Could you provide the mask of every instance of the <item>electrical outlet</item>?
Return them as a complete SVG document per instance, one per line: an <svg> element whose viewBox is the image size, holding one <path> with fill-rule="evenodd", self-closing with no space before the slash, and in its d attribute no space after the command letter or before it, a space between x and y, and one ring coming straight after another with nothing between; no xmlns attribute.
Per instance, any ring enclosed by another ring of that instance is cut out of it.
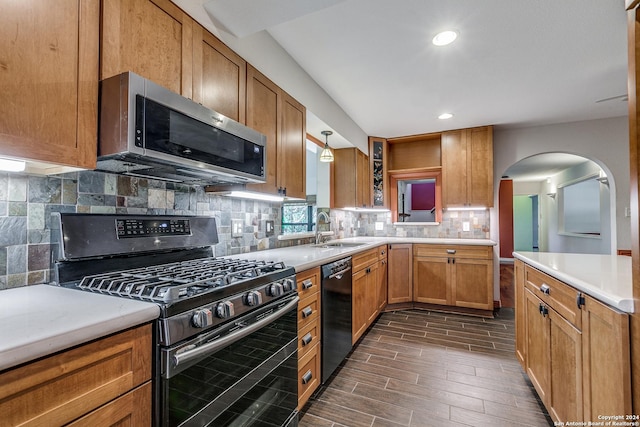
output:
<svg viewBox="0 0 640 427"><path fill-rule="evenodd" d="M274 234L274 221L272 220L266 220L265 223L265 234L267 237L275 235Z"/></svg>
<svg viewBox="0 0 640 427"><path fill-rule="evenodd" d="M462 221L463 231L470 231L470 223L468 221L464 221L463 223Z"/></svg>
<svg viewBox="0 0 640 427"><path fill-rule="evenodd" d="M378 231L382 231L384 228L384 223L380 221L376 221L375 224L375 230Z"/></svg>
<svg viewBox="0 0 640 427"><path fill-rule="evenodd" d="M242 237L243 233L243 221L239 219L232 219L231 233L231 237Z"/></svg>

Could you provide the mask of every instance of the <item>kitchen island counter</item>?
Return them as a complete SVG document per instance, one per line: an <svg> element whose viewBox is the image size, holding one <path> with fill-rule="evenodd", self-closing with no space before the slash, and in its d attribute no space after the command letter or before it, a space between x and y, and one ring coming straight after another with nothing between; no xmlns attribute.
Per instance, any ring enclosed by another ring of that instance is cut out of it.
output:
<svg viewBox="0 0 640 427"><path fill-rule="evenodd" d="M627 313L633 313L632 272L631 257L616 255L587 254L532 252L513 252L514 257L539 270L610 306Z"/></svg>
<svg viewBox="0 0 640 427"><path fill-rule="evenodd" d="M45 356L154 320L159 316L159 308L157 304L120 298L48 285L34 285L0 291L0 371Z"/></svg>

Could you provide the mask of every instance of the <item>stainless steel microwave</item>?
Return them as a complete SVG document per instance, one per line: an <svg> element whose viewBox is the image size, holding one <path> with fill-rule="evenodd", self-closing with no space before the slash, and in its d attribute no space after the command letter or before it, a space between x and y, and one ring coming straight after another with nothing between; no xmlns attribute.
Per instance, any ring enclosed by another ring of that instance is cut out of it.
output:
<svg viewBox="0 0 640 427"><path fill-rule="evenodd" d="M100 94L98 157L97 170L141 177L194 184L260 183L265 181L266 149L266 136L227 117L166 89L130 71L101 81Z"/></svg>

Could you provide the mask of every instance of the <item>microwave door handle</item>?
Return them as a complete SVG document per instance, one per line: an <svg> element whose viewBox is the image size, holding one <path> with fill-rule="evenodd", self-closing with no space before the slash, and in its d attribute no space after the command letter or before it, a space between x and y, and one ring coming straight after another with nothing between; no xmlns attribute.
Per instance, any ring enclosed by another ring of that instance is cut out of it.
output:
<svg viewBox="0 0 640 427"><path fill-rule="evenodd" d="M240 329L220 339L181 353L173 356L173 363L170 370L168 368L168 376L171 377L174 370L180 366L209 353L212 353L237 341L247 336L278 319L283 316L292 309L296 307L300 297L296 296L292 301L288 303L281 309L269 316L268 316L245 328Z"/></svg>

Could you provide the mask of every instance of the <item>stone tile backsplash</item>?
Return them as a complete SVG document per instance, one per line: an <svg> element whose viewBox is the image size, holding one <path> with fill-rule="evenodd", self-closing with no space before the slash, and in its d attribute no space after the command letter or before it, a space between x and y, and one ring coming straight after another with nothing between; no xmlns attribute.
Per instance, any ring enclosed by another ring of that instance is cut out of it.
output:
<svg viewBox="0 0 640 427"><path fill-rule="evenodd" d="M279 241L277 237L281 231L281 207L279 203L234 199L206 193L202 187L89 171L81 171L62 175L44 176L0 172L0 289L45 283L49 280L50 234L50 217L53 212L104 213L149 215L154 214L211 216L216 218L220 242L213 247L216 257L272 248L312 243L313 237ZM443 238L489 238L489 211L444 212L441 225L392 225L390 213L361 213L334 209L330 211L331 222L330 227L335 233L334 238L365 236L431 237ZM245 225L243 237L231 238L231 219L242 219ZM265 235L265 220L274 220L274 235L269 237ZM470 222L470 231L462 232L464 220Z"/></svg>

